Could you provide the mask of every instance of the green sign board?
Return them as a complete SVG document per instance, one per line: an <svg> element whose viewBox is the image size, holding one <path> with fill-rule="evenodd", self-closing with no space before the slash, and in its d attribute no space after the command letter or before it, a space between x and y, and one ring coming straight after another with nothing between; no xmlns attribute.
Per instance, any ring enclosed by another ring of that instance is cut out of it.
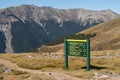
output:
<svg viewBox="0 0 120 80"><path fill-rule="evenodd" d="M85 40L81 40L71 39L64 39L64 44L65 58L65 68L68 68L68 56L75 56L86 57L87 58L86 62L87 60L86 64L87 62L87 70L90 70L90 40L89 39Z"/></svg>
<svg viewBox="0 0 120 80"><path fill-rule="evenodd" d="M68 55L71 56L77 56L86 57L86 51L87 53L86 49L87 51L86 46L86 42L82 42L76 41L78 42L74 41L76 42L67 40L66 45L67 45Z"/></svg>

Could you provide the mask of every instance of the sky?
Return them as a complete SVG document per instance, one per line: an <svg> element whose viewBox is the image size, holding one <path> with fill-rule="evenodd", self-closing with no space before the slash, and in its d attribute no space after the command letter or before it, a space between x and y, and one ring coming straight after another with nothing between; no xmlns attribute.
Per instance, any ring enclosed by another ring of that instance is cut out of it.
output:
<svg viewBox="0 0 120 80"><path fill-rule="evenodd" d="M45 6L49 6L54 8L63 9L68 9L73 8L71 9L76 8L82 8L92 10L101 10L110 9L115 12L120 14L120 0L0 0L0 9L9 7L14 6L18 6L24 4L32 4L40 7Z"/></svg>

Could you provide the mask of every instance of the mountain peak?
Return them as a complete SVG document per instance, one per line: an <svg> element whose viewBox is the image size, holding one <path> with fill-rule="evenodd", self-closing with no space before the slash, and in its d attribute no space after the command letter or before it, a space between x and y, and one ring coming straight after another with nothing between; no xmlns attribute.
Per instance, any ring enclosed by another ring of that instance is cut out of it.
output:
<svg viewBox="0 0 120 80"><path fill-rule="evenodd" d="M27 6L38 7L36 5L32 4L23 4L20 6Z"/></svg>
<svg viewBox="0 0 120 80"><path fill-rule="evenodd" d="M0 11L0 36L4 36L2 37L0 37L0 41L3 47L0 47L1 52L23 52L32 50L42 45L68 35L76 33L88 28L94 25L100 24L101 23L106 22L112 19L119 17L119 15L115 13L108 11L95 11L84 9L58 9L50 7L44 6L45 7L40 7L33 5L22 5L20 6L12 7L1 10Z"/></svg>

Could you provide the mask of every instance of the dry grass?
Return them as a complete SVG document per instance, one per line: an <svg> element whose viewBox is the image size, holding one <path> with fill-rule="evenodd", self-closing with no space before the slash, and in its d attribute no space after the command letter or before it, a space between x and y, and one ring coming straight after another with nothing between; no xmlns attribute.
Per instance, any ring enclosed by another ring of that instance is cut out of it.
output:
<svg viewBox="0 0 120 80"><path fill-rule="evenodd" d="M56 80L54 78L46 76L43 74L38 74L40 75L31 74L23 71L15 70L10 71L12 72L8 72L6 73L2 72L2 74L0 71L0 80ZM3 64L0 64L0 66L5 67Z"/></svg>
<svg viewBox="0 0 120 80"><path fill-rule="evenodd" d="M0 77L1 79L0 80L55 80L54 78L48 77L42 74L37 75L31 74L23 74L19 75L9 74L4 74L0 75Z"/></svg>
<svg viewBox="0 0 120 80"><path fill-rule="evenodd" d="M87 79L94 75L93 72L95 71L99 71L105 73L115 72L116 73L120 73L120 57L114 55L117 53L120 53L120 50L106 50L102 51L92 51L91 53L91 57L94 57L92 58L91 59L91 71L89 72L86 71L86 58L84 57L69 57L69 68L68 70L64 70L64 55L61 55L57 54L54 56L62 56L58 58L54 58L53 56L55 55L51 54L52 56L52 57L45 54L34 53L18 54L0 54L0 58L1 58L5 59L10 60L10 61L15 63L21 67L31 69L37 69L37 70L39 69L45 71L56 71L72 75L73 76L84 78L88 78ZM95 57L99 57L101 56L108 56L108 58L94 58ZM87 76L84 76L85 75Z"/></svg>
<svg viewBox="0 0 120 80"><path fill-rule="evenodd" d="M63 51L64 47L63 48L64 45L63 44L59 44L56 46L57 45L52 46L48 46L44 45L39 48L38 51L38 52L49 53L58 52L61 48Z"/></svg>
<svg viewBox="0 0 120 80"><path fill-rule="evenodd" d="M0 64L0 66L5 66L2 64Z"/></svg>

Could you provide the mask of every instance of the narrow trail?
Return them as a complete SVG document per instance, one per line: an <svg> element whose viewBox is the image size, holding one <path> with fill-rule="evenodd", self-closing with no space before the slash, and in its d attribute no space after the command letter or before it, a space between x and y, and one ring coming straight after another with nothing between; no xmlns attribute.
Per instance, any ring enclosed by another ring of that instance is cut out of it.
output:
<svg viewBox="0 0 120 80"><path fill-rule="evenodd" d="M24 69L24 68L20 68L18 65L15 64L15 63L13 63L8 60L0 59L0 63L3 64L6 68L9 68L9 69L14 69L14 70L24 71L32 74L43 74L47 76L49 76L55 78L55 80L83 80L84 79L76 78L76 77L72 77L72 76L63 73L59 73L59 72L42 72L41 70L31 70L31 69ZM49 73L51 73L49 74ZM50 75L51 74L51 75Z"/></svg>

